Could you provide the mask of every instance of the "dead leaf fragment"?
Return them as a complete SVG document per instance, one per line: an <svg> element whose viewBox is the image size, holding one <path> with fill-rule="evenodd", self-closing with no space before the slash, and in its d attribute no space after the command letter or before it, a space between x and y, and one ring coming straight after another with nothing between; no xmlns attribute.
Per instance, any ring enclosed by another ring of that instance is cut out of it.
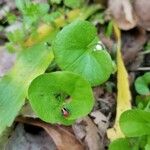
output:
<svg viewBox="0 0 150 150"><path fill-rule="evenodd" d="M39 120L38 119L28 118L19 117L18 119L17 117L17 121L24 123L29 124L43 128L51 137L56 145L57 149L60 150L84 150L84 146L80 143L72 133L64 127L62 126L56 125L54 126Z"/></svg>
<svg viewBox="0 0 150 150"><path fill-rule="evenodd" d="M106 132L107 128L109 127L109 123L110 115L107 117L102 113L99 111L95 111L91 113L91 116L95 118L94 121L97 126L98 126L99 132L101 136L102 139L104 139Z"/></svg>
<svg viewBox="0 0 150 150"><path fill-rule="evenodd" d="M121 28L123 30L128 30L133 28L137 25L138 19L132 7L132 5L130 1L131 0L109 0L108 7L110 12L117 23L120 29Z"/></svg>
<svg viewBox="0 0 150 150"><path fill-rule="evenodd" d="M77 137L84 142L87 147L86 149L91 150L104 150L104 144L102 140L101 139L98 128L97 127L89 117L86 117L84 118L80 121L77 123L73 125L73 129L76 136Z"/></svg>
<svg viewBox="0 0 150 150"><path fill-rule="evenodd" d="M133 7L135 11L135 12L137 15L139 19L139 20L138 24L147 30L150 31L150 17L149 13L150 9L150 1L148 0L134 0L133 3Z"/></svg>

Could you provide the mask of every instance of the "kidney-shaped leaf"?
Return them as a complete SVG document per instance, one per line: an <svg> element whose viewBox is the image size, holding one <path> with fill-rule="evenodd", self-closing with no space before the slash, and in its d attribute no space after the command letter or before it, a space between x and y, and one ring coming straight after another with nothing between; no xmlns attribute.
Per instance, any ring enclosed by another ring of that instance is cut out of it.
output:
<svg viewBox="0 0 150 150"><path fill-rule="evenodd" d="M54 123L59 123L67 125L73 123L75 119L82 117L86 115L91 111L94 104L94 100L91 87L90 86L88 82L78 75L76 74L64 71L65 72L61 72L57 72L49 73L41 75L34 80L33 81L30 86L28 91L29 97L30 102L33 109L41 119L47 122Z"/></svg>
<svg viewBox="0 0 150 150"><path fill-rule="evenodd" d="M128 137L136 137L144 135L150 135L150 112L144 111L145 110L140 110L134 109L136 110L130 110L126 111L121 115L120 120L120 126L124 134Z"/></svg>
<svg viewBox="0 0 150 150"><path fill-rule="evenodd" d="M150 72L145 73L143 76L138 77L135 82L135 87L137 92L142 95L150 95L150 91L149 87L150 83Z"/></svg>
<svg viewBox="0 0 150 150"><path fill-rule="evenodd" d="M66 70L71 71L77 73L81 75L90 82L92 86L94 86L102 83L108 79L113 70L112 61L110 56L106 50L100 48L96 31L96 28L90 23L86 21L81 21L77 20L79 21L75 21L62 29L57 35L56 38L53 43L53 48L55 56L56 61L62 70Z"/></svg>

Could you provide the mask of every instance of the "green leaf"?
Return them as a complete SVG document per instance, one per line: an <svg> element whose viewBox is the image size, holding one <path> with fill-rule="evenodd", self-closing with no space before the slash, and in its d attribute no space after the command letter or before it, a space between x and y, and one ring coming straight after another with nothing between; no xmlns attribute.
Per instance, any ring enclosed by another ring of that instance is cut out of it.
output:
<svg viewBox="0 0 150 150"><path fill-rule="evenodd" d="M121 138L119 139L118 139L112 142L109 146L109 150L131 150L131 146L128 140L129 139Z"/></svg>
<svg viewBox="0 0 150 150"><path fill-rule="evenodd" d="M12 69L7 75L0 79L0 135L2 132L7 126L11 126L11 125L18 113L24 103L27 93L28 87L32 80L36 77L44 72L53 58L52 54L46 45L43 44L39 44L32 47L23 50L19 55L16 61L16 63Z"/></svg>
<svg viewBox="0 0 150 150"><path fill-rule="evenodd" d="M150 112L149 112L142 110L134 109L136 110L130 110L126 111L121 115L120 120L120 125L121 129L126 136L129 137L137 137L145 135L150 135Z"/></svg>
<svg viewBox="0 0 150 150"><path fill-rule="evenodd" d="M150 72L145 73L143 76L138 77L135 82L135 87L137 92L142 95L150 95L150 87L149 89L150 81Z"/></svg>
<svg viewBox="0 0 150 150"><path fill-rule="evenodd" d="M74 8L82 7L80 6L83 4L84 0L64 0L64 4L69 7Z"/></svg>
<svg viewBox="0 0 150 150"><path fill-rule="evenodd" d="M113 64L110 56L107 51L102 48L101 49L100 43L97 36L96 29L92 24L86 21L79 21L79 20L72 23L65 27L57 34L56 38L53 43L53 48L55 56L56 61L62 70L66 70L74 72L79 74L89 81L92 86L94 86L102 83L106 81L110 76L113 70Z"/></svg>
<svg viewBox="0 0 150 150"><path fill-rule="evenodd" d="M75 119L82 117L86 115L91 111L94 104L94 100L91 87L90 86L87 81L78 75L70 72L66 72L66 71L61 72L57 72L49 73L41 75L34 80L32 82L29 88L28 95L29 93L29 98L31 105L33 109L41 119L47 122L54 123L59 123L67 125L73 123ZM67 110L68 114L68 116L67 117L62 114L63 107Z"/></svg>

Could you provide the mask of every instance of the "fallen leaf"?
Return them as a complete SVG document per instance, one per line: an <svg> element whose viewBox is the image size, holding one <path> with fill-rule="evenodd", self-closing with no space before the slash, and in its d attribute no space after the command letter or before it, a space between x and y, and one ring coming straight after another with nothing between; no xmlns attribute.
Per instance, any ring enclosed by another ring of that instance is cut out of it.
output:
<svg viewBox="0 0 150 150"><path fill-rule="evenodd" d="M86 133L85 142L87 143L89 150L98 150L102 149L100 150L104 149L103 145L104 146L100 137L99 136L97 127L95 125L89 117L85 117L87 118L84 118L84 122L85 121L87 125L86 126Z"/></svg>
<svg viewBox="0 0 150 150"><path fill-rule="evenodd" d="M92 117L94 122L98 127L98 131L101 138L101 142L104 143L102 144L107 146L108 144L108 139L106 135L107 130L110 124L110 123L109 119L110 121L111 111L110 113L107 117L101 112L99 110L95 111L90 114ZM105 147L104 145L103 149Z"/></svg>
<svg viewBox="0 0 150 150"><path fill-rule="evenodd" d="M87 149L92 150L102 150L104 149L104 145L102 140L101 139L100 134L99 136L99 131L97 127L89 117L86 117L84 118L80 121L77 123L73 125L73 129L75 134L80 140L84 141L84 142L87 147Z"/></svg>
<svg viewBox="0 0 150 150"><path fill-rule="evenodd" d="M137 15L139 19L138 24L147 30L150 31L150 17L149 13L150 9L150 1L148 0L134 0L133 3L133 7L135 11L135 12Z"/></svg>
<svg viewBox="0 0 150 150"><path fill-rule="evenodd" d="M60 150L84 150L84 147L81 142L77 140L75 136L65 127L57 125L51 125L42 121L41 121L37 119L29 118L27 118L19 117L15 120L19 122L28 124L40 127L44 129L51 137L56 145L57 149Z"/></svg>
<svg viewBox="0 0 150 150"><path fill-rule="evenodd" d="M109 137L110 141L114 140L118 138L124 137L124 136L120 128L119 124L119 120L121 113L129 109L131 109L131 104L130 99L131 101L131 96L129 86L128 74L125 67L122 57L121 50L121 33L116 23L114 21L114 31L116 36L117 42L117 75L117 91L118 89L117 96L117 111L115 123L113 127L107 131L108 139Z"/></svg>
<svg viewBox="0 0 150 150"><path fill-rule="evenodd" d="M110 12L120 28L123 30L128 30L133 28L137 25L138 19L132 7L132 5L130 1L131 0L109 0L108 4L108 8Z"/></svg>
<svg viewBox="0 0 150 150"><path fill-rule="evenodd" d="M102 113L101 112L97 110L97 111L92 112L90 115L93 117L94 117L94 121L97 126L98 126L99 132L101 136L102 139L104 139L106 132L107 128L109 127L109 123L110 115L107 117Z"/></svg>

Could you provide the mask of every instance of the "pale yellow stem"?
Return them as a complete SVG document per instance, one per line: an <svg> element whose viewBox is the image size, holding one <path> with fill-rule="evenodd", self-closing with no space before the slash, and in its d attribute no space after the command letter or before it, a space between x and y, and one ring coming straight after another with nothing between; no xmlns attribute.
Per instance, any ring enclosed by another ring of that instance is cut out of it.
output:
<svg viewBox="0 0 150 150"><path fill-rule="evenodd" d="M119 119L121 114L125 111L129 109L131 109L131 95L129 87L128 73L127 72L122 58L121 49L121 34L120 30L115 22L113 23L114 27L114 30L117 41L117 91L117 108L116 112L117 111L115 123L113 127L107 131L108 138L112 141L118 138L124 137L123 133L121 131L119 124Z"/></svg>

